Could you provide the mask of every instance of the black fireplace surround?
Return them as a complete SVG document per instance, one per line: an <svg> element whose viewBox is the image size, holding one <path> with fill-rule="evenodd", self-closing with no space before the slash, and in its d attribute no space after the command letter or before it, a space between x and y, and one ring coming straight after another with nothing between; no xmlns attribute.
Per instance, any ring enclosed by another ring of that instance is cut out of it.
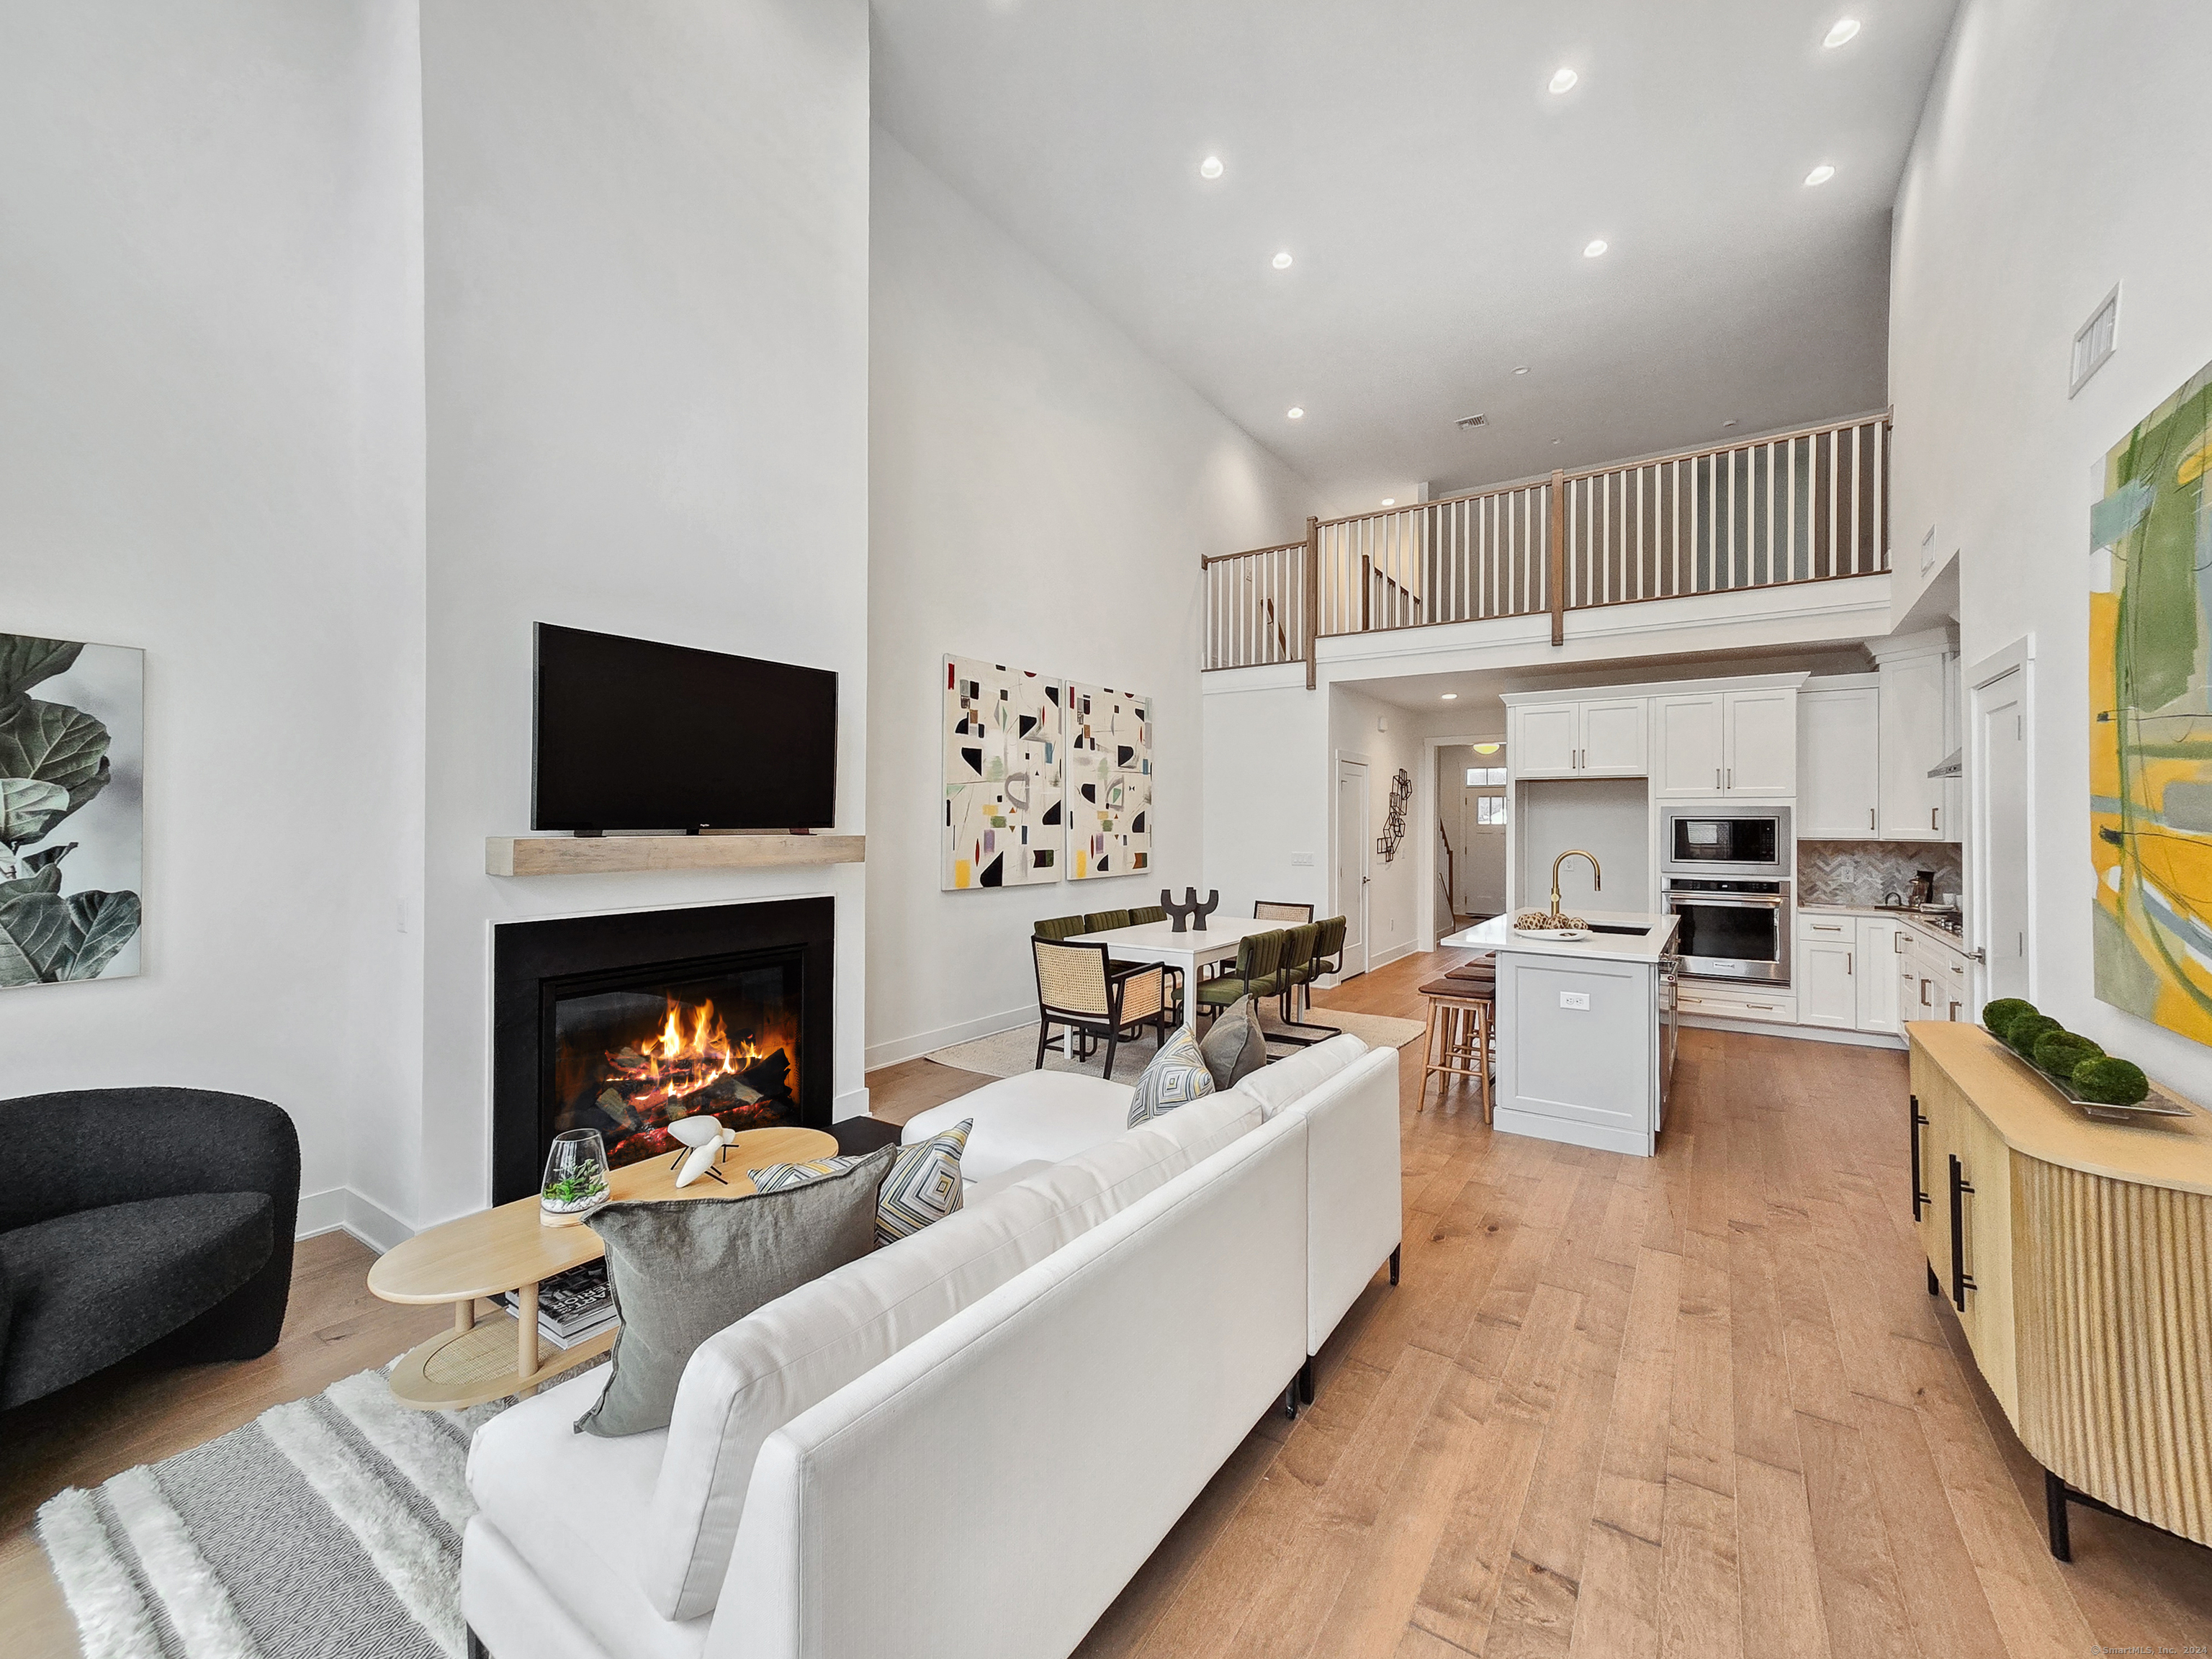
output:
<svg viewBox="0 0 2212 1659"><path fill-rule="evenodd" d="M672 1011L702 986L738 994L763 987L787 1020L795 1001L795 1057L779 1052L741 1079L763 1086L746 1089L748 1121L781 1121L827 1130L831 1123L834 973L834 900L820 897L501 924L494 935L492 1201L498 1203L534 1195L539 1188L547 1147L573 1105L575 1035L598 1018L617 1018L623 1008L644 1009L647 1024L658 1023L659 998ZM562 1030L572 1049L568 1073L556 1079ZM591 1122L610 1134L610 1159L620 1164L611 1126ZM787 1063L797 1072L786 1096ZM673 1110L707 1109L687 1100Z"/></svg>

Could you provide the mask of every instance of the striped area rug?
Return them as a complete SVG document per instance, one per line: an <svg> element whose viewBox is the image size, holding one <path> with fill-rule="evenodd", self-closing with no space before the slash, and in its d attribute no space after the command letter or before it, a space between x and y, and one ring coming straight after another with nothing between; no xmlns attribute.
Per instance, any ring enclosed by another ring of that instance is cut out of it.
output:
<svg viewBox="0 0 2212 1659"><path fill-rule="evenodd" d="M473 1430L512 1402L505 1400L455 1413L416 1412L395 1403L380 1370L348 1376L319 1395L275 1407L248 1425L157 1463L127 1470L91 1492L69 1488L40 1507L36 1531L76 1620L85 1659L331 1659L336 1656L375 1656L375 1659L464 1659L465 1638L459 1603L460 1532L475 1507L464 1485L465 1462Z"/></svg>

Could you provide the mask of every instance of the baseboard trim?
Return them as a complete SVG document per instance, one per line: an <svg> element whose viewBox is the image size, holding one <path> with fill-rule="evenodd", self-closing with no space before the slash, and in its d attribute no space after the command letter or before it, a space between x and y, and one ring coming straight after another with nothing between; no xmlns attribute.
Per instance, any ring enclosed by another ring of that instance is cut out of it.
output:
<svg viewBox="0 0 2212 1659"><path fill-rule="evenodd" d="M868 1115L870 1092L866 1086L846 1091L835 1097L832 1103L832 1122Z"/></svg>
<svg viewBox="0 0 2212 1659"><path fill-rule="evenodd" d="M865 1052L865 1067L870 1071L923 1055L935 1050L1035 1023L1037 1011L1032 1004L1019 1008L869 1046Z"/></svg>
<svg viewBox="0 0 2212 1659"><path fill-rule="evenodd" d="M300 1196L295 1238L304 1239L342 1230L380 1255L413 1236L415 1230L349 1188L337 1188Z"/></svg>
<svg viewBox="0 0 2212 1659"><path fill-rule="evenodd" d="M1678 1024L1686 1028L1727 1031L1854 1046L1883 1048L1902 1053L1908 1046L1902 1039L1879 1033L1866 1033L1798 1024L1687 1014L1678 1015Z"/></svg>
<svg viewBox="0 0 2212 1659"><path fill-rule="evenodd" d="M1417 941L1409 941L1391 951L1378 955L1370 952L1368 963L1368 971L1371 972L1416 953L1419 947Z"/></svg>

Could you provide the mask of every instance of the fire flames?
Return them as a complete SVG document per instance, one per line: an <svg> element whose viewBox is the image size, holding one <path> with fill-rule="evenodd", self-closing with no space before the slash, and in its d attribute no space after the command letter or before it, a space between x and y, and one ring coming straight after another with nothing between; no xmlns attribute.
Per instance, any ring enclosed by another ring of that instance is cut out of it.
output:
<svg viewBox="0 0 2212 1659"><path fill-rule="evenodd" d="M665 1111L669 1103L711 1087L722 1078L738 1079L747 1067L764 1057L750 1034L733 1045L711 998L690 1007L670 997L660 1032L643 1042L607 1054L615 1088L633 1113L662 1112L666 1115L681 1115Z"/></svg>
<svg viewBox="0 0 2212 1659"><path fill-rule="evenodd" d="M573 1122L594 1122L574 1115L588 1103L605 1128L610 1162L617 1166L670 1150L677 1144L665 1127L672 1119L704 1113L738 1129L781 1121L795 1099L795 1015L772 1007L752 1012L741 1004L730 1017L710 998L687 999L671 994L657 1025L629 1026L624 1035L601 1028L597 1041L562 1048L558 1085Z"/></svg>

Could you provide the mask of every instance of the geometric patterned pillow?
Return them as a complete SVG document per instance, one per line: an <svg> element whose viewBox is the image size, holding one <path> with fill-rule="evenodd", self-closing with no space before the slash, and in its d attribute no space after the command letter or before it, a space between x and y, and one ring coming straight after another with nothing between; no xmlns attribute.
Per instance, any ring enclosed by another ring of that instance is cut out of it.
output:
<svg viewBox="0 0 2212 1659"><path fill-rule="evenodd" d="M1128 1110L1127 1126L1132 1128L1214 1091L1214 1080L1190 1026L1185 1025L1162 1045L1138 1081Z"/></svg>
<svg viewBox="0 0 2212 1659"><path fill-rule="evenodd" d="M971 1118L924 1141L900 1148L879 1190L875 1232L877 1248L908 1236L962 1207L961 1159L972 1123ZM857 1155L839 1155L813 1160L768 1166L748 1171L757 1192L768 1193L844 1172L860 1161Z"/></svg>
<svg viewBox="0 0 2212 1659"><path fill-rule="evenodd" d="M971 1118L923 1141L902 1147L879 1192L876 1232L878 1248L909 1235L963 1207L962 1157L973 1121Z"/></svg>

